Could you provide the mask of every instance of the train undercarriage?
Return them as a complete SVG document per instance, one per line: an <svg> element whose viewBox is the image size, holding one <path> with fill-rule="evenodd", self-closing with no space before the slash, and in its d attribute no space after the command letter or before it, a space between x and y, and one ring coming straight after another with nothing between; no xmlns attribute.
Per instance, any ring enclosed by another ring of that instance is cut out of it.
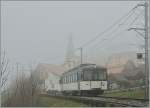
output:
<svg viewBox="0 0 150 108"><path fill-rule="evenodd" d="M103 94L104 90L98 89L93 89L91 90L81 90L67 91L62 91L63 96L64 95L68 95L79 96L97 96L101 94Z"/></svg>

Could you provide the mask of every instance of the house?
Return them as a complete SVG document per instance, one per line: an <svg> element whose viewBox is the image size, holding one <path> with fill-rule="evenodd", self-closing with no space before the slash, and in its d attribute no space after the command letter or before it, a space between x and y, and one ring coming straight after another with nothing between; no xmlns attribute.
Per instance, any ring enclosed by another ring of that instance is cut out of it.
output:
<svg viewBox="0 0 150 108"><path fill-rule="evenodd" d="M132 62L136 65L135 66L139 65L136 58L136 53L134 52L125 52L123 53L117 53L113 55L110 56L107 64L108 74L113 73L120 73L124 70L124 66L128 63L129 59L130 61L134 61Z"/></svg>
<svg viewBox="0 0 150 108"><path fill-rule="evenodd" d="M49 72L48 75L47 79L45 79L45 90L48 91L48 90L55 91L60 91L61 89L59 83L60 77L61 76L54 73Z"/></svg>
<svg viewBox="0 0 150 108"><path fill-rule="evenodd" d="M41 63L37 66L36 70L37 74L39 77L39 78L42 82L42 87L43 91L54 90L55 90L59 91L60 89L60 87L59 82L61 74L65 72L66 71L65 67L61 66L63 65L59 65L49 64Z"/></svg>

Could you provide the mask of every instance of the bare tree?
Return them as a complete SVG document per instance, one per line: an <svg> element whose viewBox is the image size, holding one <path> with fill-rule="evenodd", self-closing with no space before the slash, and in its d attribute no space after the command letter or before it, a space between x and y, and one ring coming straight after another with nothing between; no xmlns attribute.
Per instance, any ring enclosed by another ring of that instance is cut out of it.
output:
<svg viewBox="0 0 150 108"><path fill-rule="evenodd" d="M25 101L26 89L25 91L26 87L25 89L26 84L25 86L26 81L25 83L26 78L25 80L25 75L23 71L21 77L19 81L20 81L19 84L20 82L19 88L22 101L21 100L23 107L25 103Z"/></svg>
<svg viewBox="0 0 150 108"><path fill-rule="evenodd" d="M31 66L30 75L31 89L31 100L32 106L34 106L37 99L37 97L40 91L40 85L39 87L40 83L39 85L40 81L39 76L38 78L35 72L35 70L34 72Z"/></svg>
<svg viewBox="0 0 150 108"><path fill-rule="evenodd" d="M8 67L8 63L9 63L7 58L6 55L5 50L2 54L1 52L1 58L0 56L1 61L0 66L0 96L1 96L5 86L6 86L6 85L8 78L9 74ZM0 100L0 107L2 104L2 97Z"/></svg>
<svg viewBox="0 0 150 108"><path fill-rule="evenodd" d="M11 85L10 90L13 93L9 94L10 98L9 98L7 106L8 105L12 107L21 106L19 107L35 106L38 104L36 103L41 90L40 89L39 82L40 82L38 78L37 76L36 78L36 73L31 67L31 70L28 70L30 73L29 77L28 75L27 77L23 70L19 70L20 75L18 75L14 81L13 81ZM9 103L9 101L11 98L11 103Z"/></svg>
<svg viewBox="0 0 150 108"><path fill-rule="evenodd" d="M2 89L6 84L7 79L8 80L9 71L8 70L8 64L9 62L6 56L5 50L3 54L1 54L1 64L0 77L1 82L0 85L2 91Z"/></svg>

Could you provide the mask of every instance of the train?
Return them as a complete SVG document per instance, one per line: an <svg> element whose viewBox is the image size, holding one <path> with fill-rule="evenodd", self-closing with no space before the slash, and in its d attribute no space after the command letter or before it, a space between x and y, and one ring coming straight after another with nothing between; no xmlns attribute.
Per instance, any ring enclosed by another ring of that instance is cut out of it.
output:
<svg viewBox="0 0 150 108"><path fill-rule="evenodd" d="M68 71L63 73L60 77L59 84L60 86L60 90L61 94L66 95L71 95L90 96L96 96L103 93L108 88L107 73L107 69L104 67L97 66L96 64L82 64L78 66L69 70Z"/></svg>

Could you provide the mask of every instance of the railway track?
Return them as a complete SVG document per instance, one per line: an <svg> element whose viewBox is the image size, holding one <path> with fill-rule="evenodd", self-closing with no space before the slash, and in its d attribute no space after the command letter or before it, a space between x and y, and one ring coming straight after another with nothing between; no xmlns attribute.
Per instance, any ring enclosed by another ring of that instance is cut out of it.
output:
<svg viewBox="0 0 150 108"><path fill-rule="evenodd" d="M107 99L105 100L109 102L112 103L110 102L116 103L122 105L129 106L138 107L142 107L150 105L149 104L149 100L147 99L141 99L127 98L116 97L112 97L98 96L98 98L103 99Z"/></svg>
<svg viewBox="0 0 150 108"><path fill-rule="evenodd" d="M98 107L101 106L99 107L110 106L125 107L144 107L149 106L149 100L143 99L134 99L128 98L112 97L98 96L94 97L80 96L69 96L59 95L61 94L57 95L54 95L44 94L48 96L62 98L67 99L71 99L76 101L80 101L80 102L88 104L90 106Z"/></svg>
<svg viewBox="0 0 150 108"><path fill-rule="evenodd" d="M145 102L146 101L150 101L147 99L135 98L129 98L117 97L104 96L98 96L96 97L107 98L117 99L124 100L129 100L140 101Z"/></svg>

